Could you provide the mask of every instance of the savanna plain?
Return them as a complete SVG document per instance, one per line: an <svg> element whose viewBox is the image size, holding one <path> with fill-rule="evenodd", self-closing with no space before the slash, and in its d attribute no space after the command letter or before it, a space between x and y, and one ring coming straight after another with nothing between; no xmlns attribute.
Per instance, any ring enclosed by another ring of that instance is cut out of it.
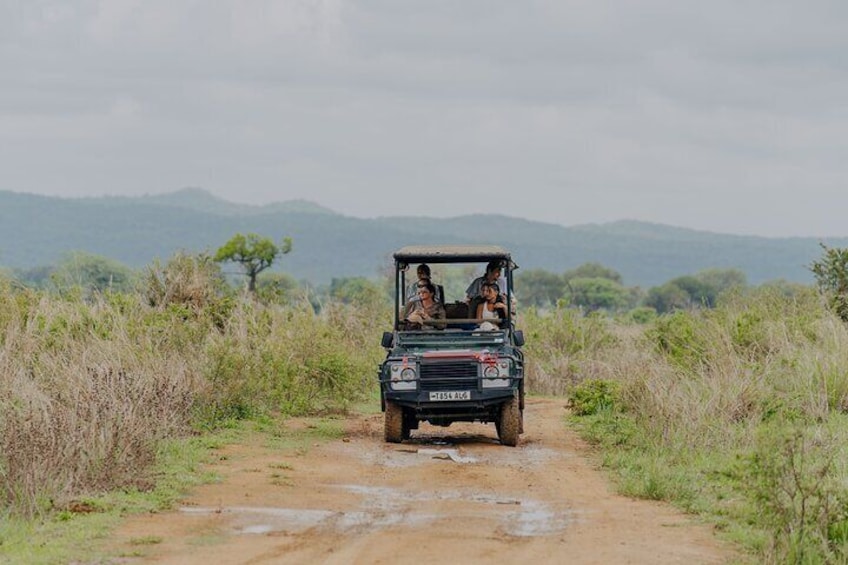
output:
<svg viewBox="0 0 848 565"><path fill-rule="evenodd" d="M576 562L841 563L848 560L848 490L845 483L848 387L848 332L835 296L819 288L737 287L727 289L711 304L676 308L658 315L597 309L591 312L562 303L518 311L526 339L528 405L525 432L517 449L498 445L493 429L478 424L420 429L403 445L383 444L375 368L384 355L379 334L391 326L391 306L382 292L360 292L317 302L288 293L241 293L227 286L215 264L203 256L179 255L145 270L133 290L89 292L82 288L32 289L4 277L0 289L0 562L18 563L208 562L212 555L225 562L376 562L433 556L478 562L568 557Z"/></svg>

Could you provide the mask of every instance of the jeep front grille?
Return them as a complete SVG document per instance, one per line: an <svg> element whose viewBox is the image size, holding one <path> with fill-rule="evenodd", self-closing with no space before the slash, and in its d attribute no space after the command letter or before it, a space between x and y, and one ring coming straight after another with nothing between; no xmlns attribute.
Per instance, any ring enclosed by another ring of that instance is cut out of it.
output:
<svg viewBox="0 0 848 565"><path fill-rule="evenodd" d="M420 389L426 391L451 390L476 390L478 381L478 368L479 364L475 361L457 361L426 361L420 365Z"/></svg>

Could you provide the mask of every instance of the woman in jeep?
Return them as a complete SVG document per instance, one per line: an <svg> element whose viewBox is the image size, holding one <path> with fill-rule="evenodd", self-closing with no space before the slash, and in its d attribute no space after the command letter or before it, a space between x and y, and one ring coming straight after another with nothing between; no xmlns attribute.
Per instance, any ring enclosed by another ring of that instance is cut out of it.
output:
<svg viewBox="0 0 848 565"><path fill-rule="evenodd" d="M418 286L418 299L412 300L407 303L404 309L403 318L405 322L405 329L410 330L422 329L426 326L437 329L443 329L445 325L446 313L443 305L435 299L436 288L431 282L427 282Z"/></svg>
<svg viewBox="0 0 848 565"><path fill-rule="evenodd" d="M477 305L475 317L482 321L478 329L485 330L493 330L497 329L503 319L507 317L506 306L502 298L498 284L494 282L487 281L482 283L481 288L481 293L482 299L475 301Z"/></svg>

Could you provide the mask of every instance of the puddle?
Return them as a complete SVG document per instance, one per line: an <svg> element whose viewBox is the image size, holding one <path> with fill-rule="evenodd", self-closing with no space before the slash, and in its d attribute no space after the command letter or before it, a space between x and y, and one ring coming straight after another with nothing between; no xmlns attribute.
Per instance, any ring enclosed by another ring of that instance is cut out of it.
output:
<svg viewBox="0 0 848 565"><path fill-rule="evenodd" d="M457 491L433 491L413 492L383 487L372 487L361 485L330 485L363 496L365 505L374 505L386 510L394 509L399 510L409 506L409 502L425 503L429 501L455 501L472 503L467 510L469 515L476 515L474 503L500 508L503 514L500 518L499 530L516 537L530 537L550 535L563 531L573 519L573 511L555 511L546 503L531 499L523 499ZM417 514L405 514L403 520L390 525L407 525ZM493 517L491 510L485 510L484 515ZM434 520L439 516L428 516L428 520Z"/></svg>
<svg viewBox="0 0 848 565"><path fill-rule="evenodd" d="M263 535L277 532L298 533L317 527L341 533L347 533L364 530L373 531L391 527L420 527L437 521L448 515L427 511L426 502L455 501L468 504L458 512L472 518L489 519L498 522L497 529L507 535L522 537L546 536L563 531L572 520L572 512L555 510L547 503L530 499L504 497L456 490L415 491L350 484L352 485L324 485L329 488L337 488L362 496L360 509L346 512L334 512L329 510L264 507L184 507L179 510L185 514L203 516L222 515L227 517L233 532L242 535ZM457 516L455 508L451 516Z"/></svg>
<svg viewBox="0 0 848 565"><path fill-rule="evenodd" d="M186 514L207 516L212 515L226 515L231 517L233 531L239 534L266 534L274 532L287 532L294 533L301 532L316 526L329 519L336 513L325 510L261 507L227 507L215 508L193 507L182 507L179 511Z"/></svg>
<svg viewBox="0 0 848 565"><path fill-rule="evenodd" d="M502 521L502 530L507 534L518 537L530 537L550 535L564 530L571 520L569 513L556 513L552 511L544 504L537 501L522 501L521 511L509 513L507 519Z"/></svg>

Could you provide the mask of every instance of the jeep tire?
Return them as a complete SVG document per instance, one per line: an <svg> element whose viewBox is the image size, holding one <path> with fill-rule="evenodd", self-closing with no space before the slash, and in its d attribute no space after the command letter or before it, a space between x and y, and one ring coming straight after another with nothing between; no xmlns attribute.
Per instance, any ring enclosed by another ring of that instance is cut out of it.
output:
<svg viewBox="0 0 848 565"><path fill-rule="evenodd" d="M517 398L513 397L503 404L501 407L497 422L496 428L498 432L498 436L502 444L508 446L516 446L521 432L521 412L519 408L519 402Z"/></svg>
<svg viewBox="0 0 848 565"><path fill-rule="evenodd" d="M404 416L404 411L402 407L395 403L387 400L385 409L384 430L384 437L386 442L393 443L400 443L405 439L409 437L409 431Z"/></svg>

